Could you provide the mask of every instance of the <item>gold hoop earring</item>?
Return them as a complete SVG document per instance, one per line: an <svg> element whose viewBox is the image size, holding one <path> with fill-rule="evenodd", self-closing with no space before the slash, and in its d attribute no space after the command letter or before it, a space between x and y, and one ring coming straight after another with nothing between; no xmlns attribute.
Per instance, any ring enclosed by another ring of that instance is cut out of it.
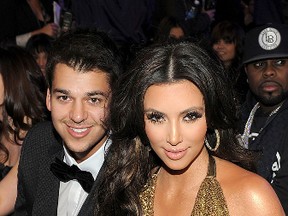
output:
<svg viewBox="0 0 288 216"><path fill-rule="evenodd" d="M217 151L218 147L219 149L220 143L220 134L218 130L216 129L214 129L216 136L216 144L214 148L211 147L206 137L205 140L205 144L206 146L209 150L214 152Z"/></svg>

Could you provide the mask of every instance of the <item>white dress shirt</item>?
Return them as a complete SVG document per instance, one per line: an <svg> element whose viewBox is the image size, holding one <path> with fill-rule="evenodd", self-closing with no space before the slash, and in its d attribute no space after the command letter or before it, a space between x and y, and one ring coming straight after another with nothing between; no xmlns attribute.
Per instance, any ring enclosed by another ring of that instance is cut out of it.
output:
<svg viewBox="0 0 288 216"><path fill-rule="evenodd" d="M76 216L79 212L88 195L88 193L84 191L80 184L79 184L77 180L72 180L65 183L60 181L59 195L58 204L57 215L62 216ZM63 144L64 150L64 162L69 165L74 165L78 166L81 170L90 172L95 180L103 164L104 160L105 150L111 145L111 140L107 139L105 143L101 147L100 149L87 159L78 164L73 157L72 158Z"/></svg>

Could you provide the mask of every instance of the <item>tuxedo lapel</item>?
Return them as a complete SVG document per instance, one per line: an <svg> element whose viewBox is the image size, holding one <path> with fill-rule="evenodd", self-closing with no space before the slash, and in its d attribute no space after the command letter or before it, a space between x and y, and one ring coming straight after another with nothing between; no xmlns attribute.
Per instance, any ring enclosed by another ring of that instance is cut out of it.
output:
<svg viewBox="0 0 288 216"><path fill-rule="evenodd" d="M41 163L41 167L39 167L39 183L37 187L37 192L34 205L33 208L33 215L38 215L42 216L45 215L50 216L57 215L57 210L59 193L60 181L53 174L50 170L50 164L55 161L55 157L57 157L63 159L64 153L63 147L61 145L61 147L58 152L57 152L50 157L45 159L43 159L43 163Z"/></svg>
<svg viewBox="0 0 288 216"><path fill-rule="evenodd" d="M100 183L103 178L103 173L105 165L105 160L97 176L96 180L95 180L92 188L91 191L87 197L78 215L79 216L91 216L95 215L95 208L96 202L99 186Z"/></svg>

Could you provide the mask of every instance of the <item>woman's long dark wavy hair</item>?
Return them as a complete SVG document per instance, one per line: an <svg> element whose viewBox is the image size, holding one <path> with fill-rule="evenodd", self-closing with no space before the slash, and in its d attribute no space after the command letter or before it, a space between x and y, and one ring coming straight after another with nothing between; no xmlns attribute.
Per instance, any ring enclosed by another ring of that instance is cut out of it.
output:
<svg viewBox="0 0 288 216"><path fill-rule="evenodd" d="M106 157L106 165L103 171L104 175L100 184L97 195L97 215L141 215L141 209L138 196L143 186L151 175L151 171L156 167L161 165L158 157L151 151L149 151L149 141L145 133L143 102L145 93L150 86L157 84L178 82L182 80L188 80L197 86L203 95L205 104L205 111L207 120L208 130L206 135L209 143L215 143L215 136L214 129L218 129L221 137L221 142L220 146L216 152L209 152L212 154L246 167L250 166L249 154L239 144L235 132L235 123L237 120L236 109L230 89L224 68L203 49L198 44L186 42L177 42L172 44L153 45L141 51L127 73L121 78L117 89L112 98L111 113L112 144Z"/></svg>
<svg viewBox="0 0 288 216"><path fill-rule="evenodd" d="M48 113L45 105L46 85L45 79L39 67L33 57L25 50L19 47L9 47L6 49L0 49L0 73L2 77L4 90L4 100L2 104L1 103L3 120L0 121L1 137L4 136L9 139L14 143L20 145L24 138L21 134L23 131L27 131L35 124L46 119L47 119ZM0 149L1 153L4 157L1 156L0 161L1 163L5 163L10 155L4 145L0 142Z"/></svg>

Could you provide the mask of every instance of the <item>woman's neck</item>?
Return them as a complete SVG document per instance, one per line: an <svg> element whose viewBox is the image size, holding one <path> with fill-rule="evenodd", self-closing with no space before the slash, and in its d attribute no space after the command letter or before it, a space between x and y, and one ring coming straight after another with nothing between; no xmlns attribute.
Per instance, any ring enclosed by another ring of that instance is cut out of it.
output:
<svg viewBox="0 0 288 216"><path fill-rule="evenodd" d="M229 69L231 67L232 63L232 61L224 61L223 64L225 68L225 69Z"/></svg>
<svg viewBox="0 0 288 216"><path fill-rule="evenodd" d="M204 146L201 153L193 160L188 168L183 171L172 171L164 167L161 168L158 174L157 179L155 190L155 194L153 210L155 215L168 215L166 214L175 215L191 215L192 209L193 208L196 196L201 184L207 175L209 160L209 156L207 151ZM177 205L174 204L177 203Z"/></svg>

